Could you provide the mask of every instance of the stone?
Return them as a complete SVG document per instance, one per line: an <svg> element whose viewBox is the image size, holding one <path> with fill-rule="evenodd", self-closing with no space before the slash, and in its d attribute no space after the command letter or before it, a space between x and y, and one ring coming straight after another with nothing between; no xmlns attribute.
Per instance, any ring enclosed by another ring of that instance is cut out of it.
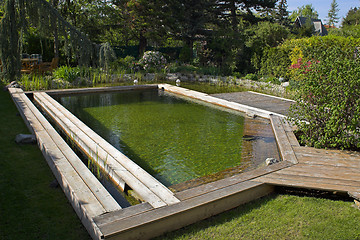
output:
<svg viewBox="0 0 360 240"><path fill-rule="evenodd" d="M52 188L58 188L59 186L59 184L57 180L55 179L48 185Z"/></svg>
<svg viewBox="0 0 360 240"><path fill-rule="evenodd" d="M289 86L289 82L283 82L281 83L282 87L288 87Z"/></svg>
<svg viewBox="0 0 360 240"><path fill-rule="evenodd" d="M267 158L265 161L265 162L267 166L280 162L280 161L274 158Z"/></svg>
<svg viewBox="0 0 360 240"><path fill-rule="evenodd" d="M247 112L246 113L247 117L252 118L250 119L255 119L256 118L256 114L253 112L249 111Z"/></svg>
<svg viewBox="0 0 360 240"><path fill-rule="evenodd" d="M9 88L21 88L20 84L16 81L12 81L12 82L5 86L3 90L6 91L8 91Z"/></svg>
<svg viewBox="0 0 360 240"><path fill-rule="evenodd" d="M35 135L29 134L17 134L15 138L15 142L18 144L36 144L37 141Z"/></svg>

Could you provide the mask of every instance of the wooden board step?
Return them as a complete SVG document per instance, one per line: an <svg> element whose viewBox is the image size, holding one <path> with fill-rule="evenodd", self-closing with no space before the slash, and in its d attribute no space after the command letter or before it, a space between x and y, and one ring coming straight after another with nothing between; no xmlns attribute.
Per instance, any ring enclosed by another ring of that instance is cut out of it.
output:
<svg viewBox="0 0 360 240"><path fill-rule="evenodd" d="M315 189L330 191L339 191L343 192L354 191L359 191L360 187L357 182L352 181L348 180L328 179L314 177L304 176L300 176L285 174L275 173L274 173L258 178L255 180L258 181L271 184L288 186Z"/></svg>
<svg viewBox="0 0 360 240"><path fill-rule="evenodd" d="M107 172L109 172L109 176L115 180L119 184L126 182L144 201L148 202L154 207L161 207L169 204L173 204L179 202L172 192L149 174L115 148L89 128L61 105L45 93L34 93L34 98L47 112L52 117L68 136L71 136L76 143L80 148L84 152L93 159L97 161L100 166Z"/></svg>
<svg viewBox="0 0 360 240"><path fill-rule="evenodd" d="M279 147L279 151L283 160L284 161L288 161L294 164L297 164L298 162L297 158L294 152L292 144L296 144L294 139L290 138L293 139L290 141L288 136L285 130L283 125L283 121L287 121L285 119L271 114L270 118L273 129L278 147ZM289 133L291 137L293 133Z"/></svg>
<svg viewBox="0 0 360 240"><path fill-rule="evenodd" d="M247 181L231 186L222 188L181 202L167 207L154 209L149 211L126 218L125 220L113 221L108 224L99 224L101 232L104 234L104 239L149 239L165 232L171 231L193 223L238 206L245 203L266 195L272 192L273 188L268 185L252 181Z"/></svg>
<svg viewBox="0 0 360 240"><path fill-rule="evenodd" d="M50 124L22 91L9 89L9 91L15 104L21 113L27 125L36 136L39 147L43 154L49 166L53 172L59 184L72 205L75 211L90 234L94 238L100 238L101 234L98 228L93 221L93 217L112 211L117 211L122 209L118 204L96 178L91 173Z"/></svg>

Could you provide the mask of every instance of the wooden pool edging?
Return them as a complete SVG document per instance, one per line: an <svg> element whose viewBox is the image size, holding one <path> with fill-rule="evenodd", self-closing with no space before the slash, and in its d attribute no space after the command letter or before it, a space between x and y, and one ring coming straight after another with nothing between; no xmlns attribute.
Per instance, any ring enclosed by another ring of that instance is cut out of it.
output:
<svg viewBox="0 0 360 240"><path fill-rule="evenodd" d="M122 209L119 205L90 171L82 162L35 106L33 104L21 89L15 88L9 88L10 94L13 100L28 128L31 133L35 134L39 148L42 152L44 157L62 189L72 206L78 216L90 235L94 239L100 239L102 235L98 227L94 222L94 217L110 212L116 211Z"/></svg>
<svg viewBox="0 0 360 240"><path fill-rule="evenodd" d="M220 101L219 105L231 108L245 109L245 112L270 119L281 154L284 161L262 168L257 169L190 189L175 193L175 197L181 201L177 203L155 208L147 202L127 208L110 211L100 214L89 214L86 210L87 206L77 202L73 196L78 198L76 190L70 194L66 189L68 183L64 180L59 182L77 214L93 239L148 239L179 228L209 217L271 193L276 185L308 188L313 189L348 192L353 198L360 198L360 181L352 184L345 178L355 172L356 176L360 176L360 172L355 167L360 168L360 155L346 157L351 160L350 164L343 162L334 162L337 156L343 157L343 153L336 151L319 150L305 147L300 147L293 132L293 127L288 123L282 115L251 108L244 105ZM29 100L19 100L19 96L25 99L26 95L20 90L9 90L15 103L29 128L37 124L38 119L35 119L28 114L29 109L36 109ZM155 87L173 92L180 92L180 94L194 98L199 94L199 99L213 102L215 99L209 95L164 84L160 84ZM51 167L58 159L53 157L53 153L48 157L48 148L55 147L42 139L40 148L56 177L58 169ZM309 173L305 172L317 166L321 169L327 161L320 159L318 163L316 156L323 156L330 161L331 166L324 166L331 171L318 174L315 169ZM351 170L339 179L330 179L329 176L341 165ZM75 93L77 90L49 91L55 94L64 92ZM116 87L114 88L101 88L96 91L106 91L106 89L120 90L126 88ZM126 90L132 90L143 86L129 86ZM91 92L91 89L82 89L81 92ZM296 180L296 175L300 174L300 180ZM334 181L327 184L329 179ZM154 84L149 86L154 89Z"/></svg>

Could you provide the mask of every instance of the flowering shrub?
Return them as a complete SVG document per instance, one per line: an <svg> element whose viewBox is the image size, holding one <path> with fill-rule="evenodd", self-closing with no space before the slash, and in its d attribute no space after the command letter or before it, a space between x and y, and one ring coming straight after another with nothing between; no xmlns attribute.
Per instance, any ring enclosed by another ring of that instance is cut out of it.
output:
<svg viewBox="0 0 360 240"><path fill-rule="evenodd" d="M334 47L327 51L327 55L325 55L318 61L310 61L303 64L300 58L298 63L292 66L293 70L298 70L302 77L297 90L297 103L293 105L289 116L294 120L302 134L300 137L301 142L309 146L324 148L360 149L360 66L358 60L351 55L343 56L344 49L338 47Z"/></svg>
<svg viewBox="0 0 360 240"><path fill-rule="evenodd" d="M154 70L158 70L164 68L166 64L167 63L165 58L160 52L156 51L146 51L143 56L140 60L139 63L143 68L144 70L148 71L152 69Z"/></svg>

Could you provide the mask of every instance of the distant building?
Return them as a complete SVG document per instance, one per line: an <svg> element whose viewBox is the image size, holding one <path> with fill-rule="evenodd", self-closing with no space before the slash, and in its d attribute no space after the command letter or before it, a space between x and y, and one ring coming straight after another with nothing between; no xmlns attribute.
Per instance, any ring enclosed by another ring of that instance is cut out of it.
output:
<svg viewBox="0 0 360 240"><path fill-rule="evenodd" d="M324 36L328 34L327 30L320 19L310 19L310 20L314 27L314 35ZM305 26L306 23L309 19L310 18L298 16L295 21L294 25L297 27L301 27Z"/></svg>
<svg viewBox="0 0 360 240"><path fill-rule="evenodd" d="M336 26L332 25L327 25L325 24L324 26L327 30L332 29L336 29Z"/></svg>

